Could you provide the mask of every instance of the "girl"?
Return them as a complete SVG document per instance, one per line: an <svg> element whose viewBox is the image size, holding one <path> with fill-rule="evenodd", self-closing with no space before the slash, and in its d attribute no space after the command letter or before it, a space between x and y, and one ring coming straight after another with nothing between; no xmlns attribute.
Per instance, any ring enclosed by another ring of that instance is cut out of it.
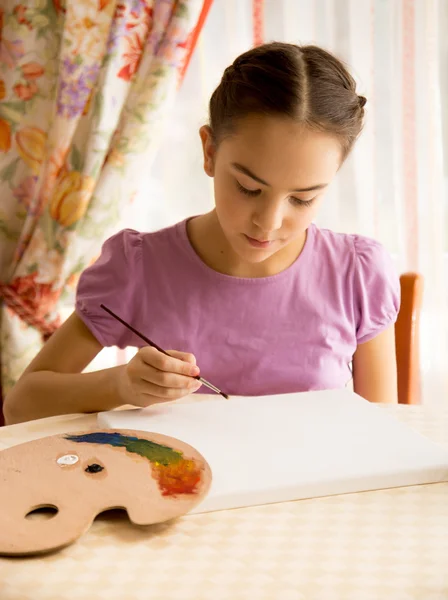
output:
<svg viewBox="0 0 448 600"><path fill-rule="evenodd" d="M339 60L319 47L272 43L245 52L226 70L210 101L210 123L200 129L206 175L214 178L215 209L153 234L124 230L107 240L96 263L82 274L77 291L76 310L37 355L6 400L5 413L8 424L55 414L107 410L128 403L139 406L174 400L198 390L198 373L229 395L259 395L339 388L350 382L352 361L355 392L374 402L397 402L394 326L399 306L399 281L388 255L377 242L355 235L343 235L317 228L313 223L327 189L351 149L362 128L365 98L357 95L354 81ZM128 364L92 373L81 373L104 346L135 346L141 348ZM169 358L143 342L100 308L101 302L164 348L174 348Z"/></svg>

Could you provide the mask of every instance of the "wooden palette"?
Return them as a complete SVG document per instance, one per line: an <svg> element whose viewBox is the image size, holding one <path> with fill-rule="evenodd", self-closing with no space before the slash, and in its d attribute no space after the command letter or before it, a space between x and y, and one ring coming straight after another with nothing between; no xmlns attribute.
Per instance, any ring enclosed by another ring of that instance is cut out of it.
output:
<svg viewBox="0 0 448 600"><path fill-rule="evenodd" d="M94 431L51 436L18 445L0 452L0 555L29 555L56 550L72 543L87 531L98 514L106 510L119 508L126 510L131 521L138 525L148 525L165 521L184 515L203 500L209 490L212 478L210 468L202 455L189 445L166 435L130 430L99 429ZM40 507L55 508L55 515L48 520L31 519L26 516Z"/></svg>

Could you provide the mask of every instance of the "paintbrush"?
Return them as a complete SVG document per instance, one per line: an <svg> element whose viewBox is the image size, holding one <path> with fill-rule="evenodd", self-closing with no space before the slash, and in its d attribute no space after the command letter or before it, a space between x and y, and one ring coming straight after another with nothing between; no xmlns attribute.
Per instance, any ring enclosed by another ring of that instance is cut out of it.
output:
<svg viewBox="0 0 448 600"><path fill-rule="evenodd" d="M113 317L148 344L167 356L171 356L169 354L148 338L132 326L117 315L103 304L100 304L101 308L107 312ZM219 394L225 399L229 399L229 396L225 394L215 386L200 376L199 375L194 377L194 379L198 380L205 386Z"/></svg>

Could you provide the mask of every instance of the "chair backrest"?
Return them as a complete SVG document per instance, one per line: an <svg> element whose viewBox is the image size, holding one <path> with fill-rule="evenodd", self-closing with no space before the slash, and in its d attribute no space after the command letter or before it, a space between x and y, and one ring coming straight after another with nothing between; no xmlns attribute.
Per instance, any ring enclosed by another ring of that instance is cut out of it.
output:
<svg viewBox="0 0 448 600"><path fill-rule="evenodd" d="M398 401L402 404L417 404L421 403L420 374L419 333L420 314L422 302L423 286L423 276L417 273L405 273L400 276L401 294L401 305L395 329L398 384Z"/></svg>

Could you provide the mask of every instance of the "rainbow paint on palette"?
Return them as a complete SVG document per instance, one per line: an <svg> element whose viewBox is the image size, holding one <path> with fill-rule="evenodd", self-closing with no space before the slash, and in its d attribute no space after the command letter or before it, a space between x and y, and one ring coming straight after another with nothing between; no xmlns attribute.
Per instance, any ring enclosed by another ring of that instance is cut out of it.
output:
<svg viewBox="0 0 448 600"><path fill-rule="evenodd" d="M197 465L195 461L184 457L183 453L168 446L156 443L146 439L132 436L123 435L118 432L93 432L79 435L66 435L65 439L78 443L82 443L108 445L119 448L125 448L127 452L134 453L148 460L151 464L152 474L158 484L163 496L175 496L179 494L196 494L198 485L201 481L201 467Z"/></svg>

